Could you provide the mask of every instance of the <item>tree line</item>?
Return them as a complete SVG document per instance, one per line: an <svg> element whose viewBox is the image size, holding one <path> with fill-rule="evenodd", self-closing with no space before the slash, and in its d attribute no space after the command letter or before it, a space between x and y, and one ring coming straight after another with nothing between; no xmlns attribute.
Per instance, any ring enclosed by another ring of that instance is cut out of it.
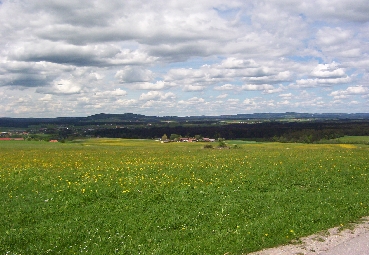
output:
<svg viewBox="0 0 369 255"><path fill-rule="evenodd" d="M305 122L267 122L251 124L243 124L239 123L235 124L211 125L195 125L187 126L183 125L173 126L162 126L126 128L102 128L88 132L90 136L98 137L125 138L153 139L158 138L165 134L169 135L174 134L184 137L193 137L197 136L217 138L223 138L228 140L237 139L264 141L289 142L295 142L310 143L342 137L346 135L355 136L364 136L369 135L369 121L337 120L339 121Z"/></svg>

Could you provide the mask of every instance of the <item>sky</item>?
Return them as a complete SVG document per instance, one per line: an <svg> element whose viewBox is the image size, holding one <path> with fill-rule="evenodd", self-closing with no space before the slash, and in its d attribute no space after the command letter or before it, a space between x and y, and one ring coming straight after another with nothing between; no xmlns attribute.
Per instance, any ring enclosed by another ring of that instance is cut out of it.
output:
<svg viewBox="0 0 369 255"><path fill-rule="evenodd" d="M59 0L0 0L0 117L42 117L87 116L100 113L132 113L156 116L190 116L277 112L335 113L369 113L369 0L149 0L95 0L91 1Z"/></svg>

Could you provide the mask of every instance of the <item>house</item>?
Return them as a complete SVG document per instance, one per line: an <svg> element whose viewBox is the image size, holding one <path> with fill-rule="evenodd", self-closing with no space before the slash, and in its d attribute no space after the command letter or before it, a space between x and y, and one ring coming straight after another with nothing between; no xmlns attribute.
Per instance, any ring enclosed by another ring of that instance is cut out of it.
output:
<svg viewBox="0 0 369 255"><path fill-rule="evenodd" d="M203 138L202 141L207 142L215 142L216 140L215 139L207 138Z"/></svg>
<svg viewBox="0 0 369 255"><path fill-rule="evenodd" d="M0 141L8 141L13 140L18 141L22 141L25 139L21 138L0 138Z"/></svg>
<svg viewBox="0 0 369 255"><path fill-rule="evenodd" d="M195 142L198 140L195 138L179 138L179 142Z"/></svg>

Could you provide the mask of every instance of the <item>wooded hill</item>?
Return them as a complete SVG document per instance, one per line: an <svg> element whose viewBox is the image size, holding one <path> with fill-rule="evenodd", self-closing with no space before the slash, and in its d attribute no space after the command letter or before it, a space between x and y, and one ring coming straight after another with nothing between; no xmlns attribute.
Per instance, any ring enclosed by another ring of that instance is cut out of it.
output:
<svg viewBox="0 0 369 255"><path fill-rule="evenodd" d="M364 113L350 114L321 114L289 113L267 113L212 116L189 116L185 117L171 116L158 117L130 113L120 114L99 114L86 117L36 118L0 118L0 125L2 131L7 131L15 128L28 134L28 138L37 139L36 134L48 135L44 139L72 140L77 138L92 137L127 138L153 139L161 137L165 134L169 137L174 134L178 137L193 137L197 136L214 138L254 140L261 141L297 142L310 143L337 138L347 135L354 136L364 136L369 135L369 114Z"/></svg>

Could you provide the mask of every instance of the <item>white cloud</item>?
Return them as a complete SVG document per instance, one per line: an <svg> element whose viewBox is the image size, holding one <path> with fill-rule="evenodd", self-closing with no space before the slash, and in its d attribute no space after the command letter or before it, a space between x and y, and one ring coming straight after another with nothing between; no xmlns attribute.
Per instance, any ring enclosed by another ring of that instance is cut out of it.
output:
<svg viewBox="0 0 369 255"><path fill-rule="evenodd" d="M279 105L290 105L290 101L289 100L286 100L278 102Z"/></svg>
<svg viewBox="0 0 369 255"><path fill-rule="evenodd" d="M179 104L186 105L193 105L205 103L205 99L196 97L192 97L194 98L191 98L187 100L181 100L180 99Z"/></svg>
<svg viewBox="0 0 369 255"><path fill-rule="evenodd" d="M352 33L348 30L343 30L343 29L339 27L333 28L328 27L324 27L320 29L319 29L317 33L317 43L320 44L327 46L335 45L345 43L345 42L353 37Z"/></svg>
<svg viewBox="0 0 369 255"><path fill-rule="evenodd" d="M348 89L342 90L334 91L330 93L330 96L333 96L335 100L336 99L343 99L348 98L348 96L356 95L360 95L365 96L369 95L369 90L367 87L361 86L355 86L351 87L346 88Z"/></svg>
<svg viewBox="0 0 369 255"><path fill-rule="evenodd" d="M72 80L60 79L62 80L56 80L58 81L54 82L54 87L53 85L52 92L55 94L77 94L81 92L81 85L76 82Z"/></svg>
<svg viewBox="0 0 369 255"><path fill-rule="evenodd" d="M287 99L292 97L292 93L287 93L285 94L280 94L279 97L282 97Z"/></svg>
<svg viewBox="0 0 369 255"><path fill-rule="evenodd" d="M315 78L296 79L295 84L290 84L290 87L299 88L310 88L320 86L332 86L340 84L346 84L351 83L352 79L346 72L344 68L340 68L338 64L334 62L328 64L319 64L310 72L310 76Z"/></svg>
<svg viewBox="0 0 369 255"><path fill-rule="evenodd" d="M285 91L286 89L285 87L281 85L282 86L277 87L279 88L272 87L274 88L264 90L265 95L266 94L270 94L279 93Z"/></svg>
<svg viewBox="0 0 369 255"><path fill-rule="evenodd" d="M241 89L243 90L254 91L263 91L270 90L274 89L274 86L267 84L258 85L252 84L244 84L246 85L242 85Z"/></svg>
<svg viewBox="0 0 369 255"><path fill-rule="evenodd" d="M126 96L127 94L128 93L124 90L122 90L118 88L118 89L111 91L105 91L95 92L94 96L97 97L102 97L106 98L117 97Z"/></svg>
<svg viewBox="0 0 369 255"><path fill-rule="evenodd" d="M233 90L237 87L235 85L229 84L225 84L221 86L217 86L213 88L216 90Z"/></svg>
<svg viewBox="0 0 369 255"><path fill-rule="evenodd" d="M235 105L239 104L240 100L241 99L228 99L227 102L228 104Z"/></svg>
<svg viewBox="0 0 369 255"><path fill-rule="evenodd" d="M228 97L228 94L222 94L216 97L218 99L222 99Z"/></svg>
<svg viewBox="0 0 369 255"><path fill-rule="evenodd" d="M170 86L170 84L166 82L162 81L158 81L154 83L148 82L140 83L136 83L131 86L132 88L142 90L160 90L164 89L169 86Z"/></svg>
<svg viewBox="0 0 369 255"><path fill-rule="evenodd" d="M40 101L44 101L49 102L47 101L52 101L53 97L52 99L52 95L48 94L47 93L44 97L37 99Z"/></svg>
<svg viewBox="0 0 369 255"><path fill-rule="evenodd" d="M243 102L244 105L252 106L256 106L258 104L254 101L256 100L250 99L245 99Z"/></svg>
<svg viewBox="0 0 369 255"><path fill-rule="evenodd" d="M151 100L162 100L173 99L176 97L174 93L171 92L165 93L158 91L150 91L146 93L142 93L139 99L140 100L146 101Z"/></svg>
<svg viewBox="0 0 369 255"><path fill-rule="evenodd" d="M338 65L334 62L330 63L332 64L320 64L312 71L311 75L318 78L324 78L322 79L331 78L340 78L345 77L347 76L343 68L338 68Z"/></svg>
<svg viewBox="0 0 369 255"><path fill-rule="evenodd" d="M356 86L354 87L348 87L346 90L347 93L351 95L355 95L366 94L369 92L369 89L366 87L360 86Z"/></svg>
<svg viewBox="0 0 369 255"><path fill-rule="evenodd" d="M248 67L251 68L255 68L259 67L253 59L246 60L240 59L238 59L234 57L230 57L222 61L221 65L219 66L220 68L233 69L243 69Z"/></svg>
<svg viewBox="0 0 369 255"><path fill-rule="evenodd" d="M129 106L133 107L133 106L137 105L138 101L134 99L120 99L115 102L115 103L120 106L125 106L125 107Z"/></svg>
<svg viewBox="0 0 369 255"><path fill-rule="evenodd" d="M119 81L119 82L124 83L144 82L148 82L152 80L153 79L153 75L152 71L146 70L140 67L134 67L128 66L123 69L117 72L115 76Z"/></svg>
<svg viewBox="0 0 369 255"><path fill-rule="evenodd" d="M366 0L299 1L295 0L266 1L212 0L179 2L174 0L132 1L113 1L108 4L101 0L97 0L87 4L76 1L47 0L27 1L3 1L0 5L0 93L3 93L0 108L5 116L43 116L88 115L100 112L139 110L144 114L166 114L166 110L173 114L207 114L242 113L246 111L336 111L340 109L351 112L366 111L369 80L367 73L369 62L369 6ZM345 99L355 96L356 103L348 104ZM240 100L238 105L232 101L218 100L230 97L235 100ZM309 99L304 99L302 94L309 95ZM219 95L219 91L229 93ZM146 93L138 92L146 89Z"/></svg>
<svg viewBox="0 0 369 255"><path fill-rule="evenodd" d="M205 86L193 85L185 85L183 89L183 91L189 92L194 91L200 91L204 90Z"/></svg>
<svg viewBox="0 0 369 255"><path fill-rule="evenodd" d="M84 104L88 104L90 101L91 100L87 97L80 97L76 99L78 100L77 101L80 103Z"/></svg>
<svg viewBox="0 0 369 255"><path fill-rule="evenodd" d="M319 18L327 21L332 20L337 22L338 21L363 22L369 21L367 14L369 10L366 0L357 0L353 1L345 0L335 0L333 1L318 1L304 2L303 8L310 14L314 17L318 17Z"/></svg>

